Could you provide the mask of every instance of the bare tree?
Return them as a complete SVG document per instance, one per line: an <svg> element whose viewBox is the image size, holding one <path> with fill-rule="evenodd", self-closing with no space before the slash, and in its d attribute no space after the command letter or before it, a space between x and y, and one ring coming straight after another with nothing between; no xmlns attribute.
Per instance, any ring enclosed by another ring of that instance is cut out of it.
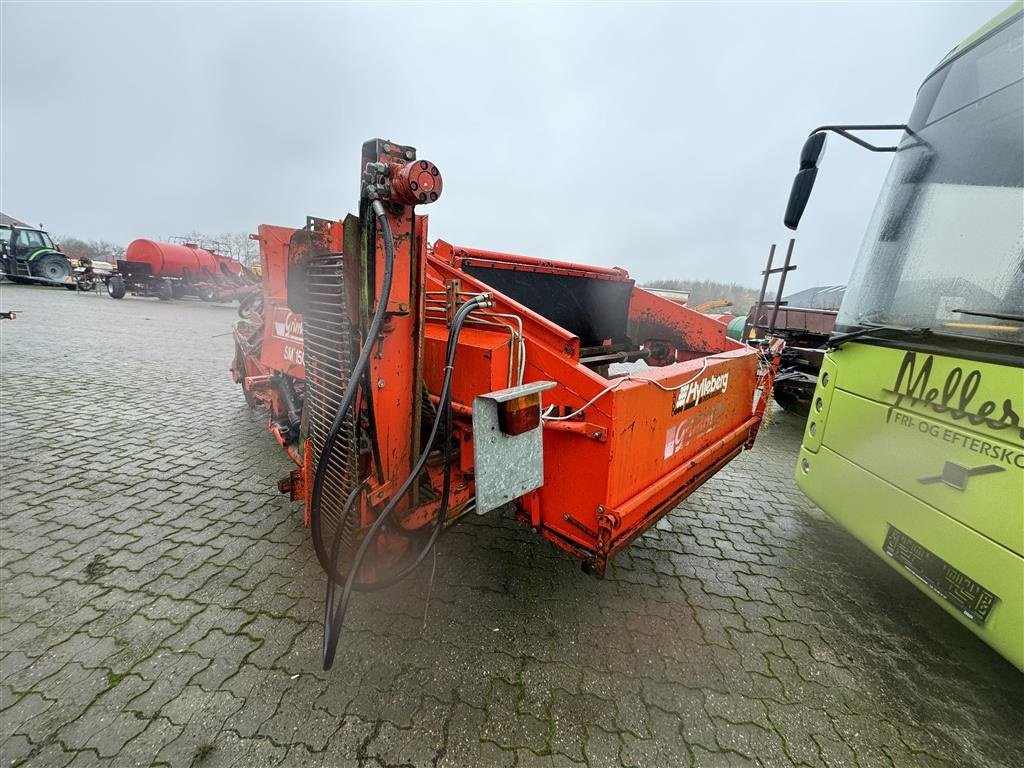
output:
<svg viewBox="0 0 1024 768"><path fill-rule="evenodd" d="M227 244L231 256L246 266L251 267L259 263L259 253L256 241L251 240L248 233L243 232L241 233L231 233L222 235L219 239Z"/></svg>
<svg viewBox="0 0 1024 768"><path fill-rule="evenodd" d="M193 230L182 237L198 246L232 258L240 262L247 267L251 267L259 263L259 254L256 242L250 239L248 233L227 233L216 236L211 236Z"/></svg>
<svg viewBox="0 0 1024 768"><path fill-rule="evenodd" d="M644 287L657 289L686 290L690 292L689 305L696 306L712 300L726 300L732 302L732 312L746 313L750 306L757 300L758 290L734 283L727 283L704 280L700 281L680 280L672 280L657 280L646 283Z"/></svg>
<svg viewBox="0 0 1024 768"><path fill-rule="evenodd" d="M103 240L85 240L71 236L61 236L54 239L64 253L73 258L87 258L95 260L112 261L123 257L125 251L124 247L118 244Z"/></svg>

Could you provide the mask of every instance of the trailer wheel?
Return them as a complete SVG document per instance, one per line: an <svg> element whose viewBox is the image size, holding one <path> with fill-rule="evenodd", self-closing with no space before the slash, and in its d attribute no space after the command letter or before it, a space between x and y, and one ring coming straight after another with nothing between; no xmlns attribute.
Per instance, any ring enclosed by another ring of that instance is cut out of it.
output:
<svg viewBox="0 0 1024 768"><path fill-rule="evenodd" d="M234 367L241 379L240 383L247 406L251 409L255 409L259 403L256 397L245 385L246 366L245 361L245 354L240 346L236 341L235 348L235 363Z"/></svg>
<svg viewBox="0 0 1024 768"><path fill-rule="evenodd" d="M216 294L216 289L211 286L201 286L197 288L197 295L202 301L211 302L215 300Z"/></svg>
<svg viewBox="0 0 1024 768"><path fill-rule="evenodd" d="M804 419L809 415L811 406L811 398L808 393L798 388L786 387L778 387L774 388L773 397L777 404L788 412L799 416Z"/></svg>
<svg viewBox="0 0 1024 768"><path fill-rule="evenodd" d="M106 286L108 294L112 299L122 299L126 293L126 287L123 278L119 275L112 275L107 281Z"/></svg>
<svg viewBox="0 0 1024 768"><path fill-rule="evenodd" d="M239 301L239 305L237 311L239 317L243 319L248 319L251 312L258 314L262 312L262 296L256 292L242 297Z"/></svg>
<svg viewBox="0 0 1024 768"><path fill-rule="evenodd" d="M173 285L171 281L163 278L158 284L156 292L157 298L162 301L170 301L173 297Z"/></svg>

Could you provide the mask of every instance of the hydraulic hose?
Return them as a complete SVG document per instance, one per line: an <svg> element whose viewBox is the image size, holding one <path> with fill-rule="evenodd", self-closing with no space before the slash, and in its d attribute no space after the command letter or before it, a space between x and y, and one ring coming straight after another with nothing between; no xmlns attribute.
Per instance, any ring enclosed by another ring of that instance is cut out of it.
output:
<svg viewBox="0 0 1024 768"><path fill-rule="evenodd" d="M401 581L417 567L431 550L445 527L451 487L451 445L452 423L451 394L450 390L443 406L443 416L440 412L435 420L442 420L441 443L444 447L442 495L439 501L435 524L425 545L411 563L393 573L365 585L354 583L353 587L356 591L371 592L387 588ZM432 440L436 431L432 429L422 456L428 456L432 446ZM445 375L454 374L453 361L446 363Z"/></svg>
<svg viewBox="0 0 1024 768"><path fill-rule="evenodd" d="M331 576L331 559L322 541L323 529L321 501L326 473L343 422L354 402L374 347L383 326L392 287L394 260L394 239L383 205L378 199L372 202L372 210L379 222L384 241L385 253L385 266L380 296L358 358L350 374L349 381L323 445L314 475L310 498L310 514L313 543L317 557L323 569ZM344 518L338 521L338 531L344 523Z"/></svg>
<svg viewBox="0 0 1024 768"><path fill-rule="evenodd" d="M443 381L439 398L440 412L434 422L423 450L409 475L367 531L354 556L344 581L344 586L338 605L334 604L336 562L332 562L328 573L323 646L323 670L329 670L333 664L344 618L355 584L358 572L369 549L399 503L410 490L425 466L436 440L440 427L444 425L446 443L444 447L445 463L442 497L437 513L437 521L426 544L413 562L396 573L364 590L381 589L398 581L419 565L433 546L444 527L450 488L451 389L458 338L465 320L473 310L492 305L489 296L481 295L471 299L461 306L455 314L449 333ZM336 531L332 549L333 561L340 552L339 542L341 526ZM353 491L346 503L345 514L346 518L358 493Z"/></svg>

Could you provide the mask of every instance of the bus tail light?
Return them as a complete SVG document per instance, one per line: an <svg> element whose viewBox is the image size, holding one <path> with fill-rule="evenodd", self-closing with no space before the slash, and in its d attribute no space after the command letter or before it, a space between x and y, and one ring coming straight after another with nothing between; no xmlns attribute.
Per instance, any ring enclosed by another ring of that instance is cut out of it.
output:
<svg viewBox="0 0 1024 768"><path fill-rule="evenodd" d="M823 360L805 428L802 443L803 447L811 452L817 452L821 445L827 416L836 384L837 367L827 353Z"/></svg>

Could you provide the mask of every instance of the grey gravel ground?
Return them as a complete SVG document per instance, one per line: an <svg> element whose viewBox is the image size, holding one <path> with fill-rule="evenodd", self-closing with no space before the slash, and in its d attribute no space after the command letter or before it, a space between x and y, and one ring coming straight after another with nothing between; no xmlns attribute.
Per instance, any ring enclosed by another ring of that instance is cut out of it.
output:
<svg viewBox="0 0 1024 768"><path fill-rule="evenodd" d="M744 454L618 559L603 582L583 576L574 562L508 519L472 518L440 542L429 606L426 602L432 560L400 587L356 601L333 672L319 670L322 579L297 507L276 495L275 480L291 468L228 375L233 309L190 301L124 300L3 284L0 304L23 311L18 321L0 323L2 488L0 526L0 753L3 765L232 766L729 766L1019 766L1024 764L1024 678L809 504L790 478L802 424L778 411L752 451Z"/></svg>

